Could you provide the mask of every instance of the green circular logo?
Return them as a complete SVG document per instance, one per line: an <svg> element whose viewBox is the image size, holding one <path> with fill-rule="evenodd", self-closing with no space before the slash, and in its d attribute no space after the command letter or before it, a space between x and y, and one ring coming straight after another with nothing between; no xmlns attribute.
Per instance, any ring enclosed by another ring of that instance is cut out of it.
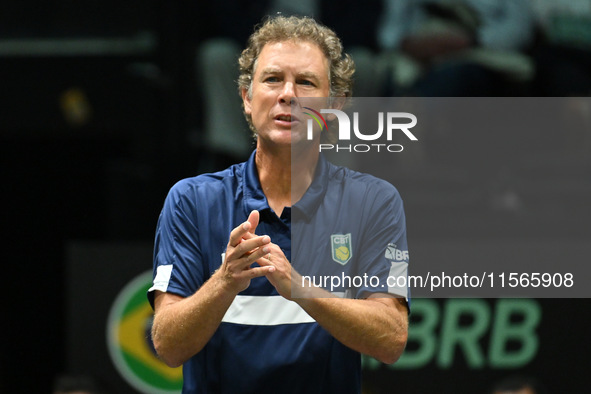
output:
<svg viewBox="0 0 591 394"><path fill-rule="evenodd" d="M180 393L182 386L182 368L170 368L157 357L151 338L151 329L153 318L153 311L146 298L147 290L152 286L152 271L148 271L134 278L120 291L113 304L110 311L107 324L107 343L110 356L118 372L132 386L144 394L163 394Z"/></svg>

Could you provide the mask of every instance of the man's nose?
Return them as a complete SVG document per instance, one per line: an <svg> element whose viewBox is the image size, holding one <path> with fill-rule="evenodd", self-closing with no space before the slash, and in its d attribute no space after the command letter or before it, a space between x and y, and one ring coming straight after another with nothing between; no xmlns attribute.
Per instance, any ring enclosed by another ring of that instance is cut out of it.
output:
<svg viewBox="0 0 591 394"><path fill-rule="evenodd" d="M295 96L294 82L289 82L289 81L284 84L284 85L280 93L278 98L280 102L290 104Z"/></svg>

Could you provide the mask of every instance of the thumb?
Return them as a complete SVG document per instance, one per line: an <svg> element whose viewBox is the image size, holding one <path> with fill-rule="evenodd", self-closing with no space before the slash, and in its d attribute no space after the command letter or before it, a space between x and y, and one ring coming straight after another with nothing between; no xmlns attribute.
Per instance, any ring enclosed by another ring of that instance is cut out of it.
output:
<svg viewBox="0 0 591 394"><path fill-rule="evenodd" d="M260 214L257 210L253 210L249 215L247 221L251 224L251 228L249 230L250 233L255 234L256 229L259 223Z"/></svg>

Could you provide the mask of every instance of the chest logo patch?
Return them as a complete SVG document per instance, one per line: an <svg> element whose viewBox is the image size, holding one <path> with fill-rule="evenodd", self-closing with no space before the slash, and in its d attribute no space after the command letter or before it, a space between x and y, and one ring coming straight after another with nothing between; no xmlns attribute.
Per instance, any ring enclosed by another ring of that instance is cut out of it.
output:
<svg viewBox="0 0 591 394"><path fill-rule="evenodd" d="M352 258L351 233L343 235L344 234L335 234L331 235L331 243L332 259L339 264L344 265Z"/></svg>

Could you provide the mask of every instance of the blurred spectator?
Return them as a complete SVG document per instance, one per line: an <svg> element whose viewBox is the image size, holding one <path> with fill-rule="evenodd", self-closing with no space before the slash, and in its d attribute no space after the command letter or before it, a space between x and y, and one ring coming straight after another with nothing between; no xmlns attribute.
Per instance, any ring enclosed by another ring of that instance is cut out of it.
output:
<svg viewBox="0 0 591 394"><path fill-rule="evenodd" d="M495 384L493 388L490 392L490 394L546 394L547 392L540 382L533 378L525 376L512 376L501 380Z"/></svg>
<svg viewBox="0 0 591 394"><path fill-rule="evenodd" d="M384 90L377 95L428 97L500 97L526 95L534 73L534 62L528 54L535 37L535 25L529 0L384 0L385 12L378 28L378 41L381 51L376 62L379 75L385 75ZM425 156L436 163L465 170L476 200L490 209L516 214L523 210L523 202L516 189L513 170L519 157L517 139L524 137L503 126L501 119L491 117L491 109L484 100L470 109L471 113L464 114L475 121L482 119L474 128L458 130L446 127L445 120L449 118L445 108L457 114L461 101L437 101L437 111L431 111L431 118L426 120L432 126L422 145ZM513 108L495 108L504 115Z"/></svg>
<svg viewBox="0 0 591 394"><path fill-rule="evenodd" d="M378 31L378 41L383 53L378 62L380 70L387 69L390 85L383 94L396 96L407 95L427 97L500 96L515 94L514 83L528 81L533 75L533 62L521 52L531 44L534 31L533 19L528 0L385 0L385 12Z"/></svg>
<svg viewBox="0 0 591 394"><path fill-rule="evenodd" d="M541 32L541 42L535 52L535 57L537 69L534 95L563 97L570 96L589 96L591 92L591 0L531 0L537 23Z"/></svg>
<svg viewBox="0 0 591 394"><path fill-rule="evenodd" d="M103 393L96 381L89 376L79 375L63 375L56 378L52 393L55 394L99 394Z"/></svg>

